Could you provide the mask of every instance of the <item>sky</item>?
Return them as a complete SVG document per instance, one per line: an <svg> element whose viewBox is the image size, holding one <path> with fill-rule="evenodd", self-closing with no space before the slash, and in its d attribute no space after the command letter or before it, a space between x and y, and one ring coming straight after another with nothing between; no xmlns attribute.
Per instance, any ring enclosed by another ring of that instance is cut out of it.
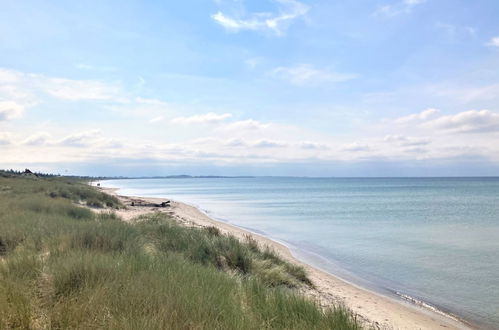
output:
<svg viewBox="0 0 499 330"><path fill-rule="evenodd" d="M56 1L0 1L0 168L25 169L63 174L140 176L186 174L200 175L380 176L499 176L499 2L495 0L361 0L346 1L324 0L250 0L142 1L121 0Z"/></svg>

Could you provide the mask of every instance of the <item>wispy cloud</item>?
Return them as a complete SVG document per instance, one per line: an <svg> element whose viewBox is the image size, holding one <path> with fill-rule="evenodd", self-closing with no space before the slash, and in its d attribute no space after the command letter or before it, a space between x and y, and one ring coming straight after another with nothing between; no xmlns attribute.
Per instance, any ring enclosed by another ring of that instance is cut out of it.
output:
<svg viewBox="0 0 499 330"><path fill-rule="evenodd" d="M320 143L305 141L299 143L299 147L303 149L312 150L327 150L331 148L328 145Z"/></svg>
<svg viewBox="0 0 499 330"><path fill-rule="evenodd" d="M261 140L256 142L251 146L258 148L279 148L287 146L287 144L281 141L263 140Z"/></svg>
<svg viewBox="0 0 499 330"><path fill-rule="evenodd" d="M89 145L97 139L102 137L101 131L97 130L90 130L92 131L87 131L74 134L67 136L59 141L57 141L57 145L76 147L84 147Z"/></svg>
<svg viewBox="0 0 499 330"><path fill-rule="evenodd" d="M436 28L444 32L447 38L451 42L456 42L462 39L473 37L475 37L477 31L474 27L468 26L463 26L447 23L441 22L437 22L435 25Z"/></svg>
<svg viewBox="0 0 499 330"><path fill-rule="evenodd" d="M0 132L0 145L8 145L12 144L12 137L11 133L7 132Z"/></svg>
<svg viewBox="0 0 499 330"><path fill-rule="evenodd" d="M37 132L30 135L21 141L18 145L32 147L49 147L52 149L56 148L58 151L61 148L69 149L76 148L76 149L87 148L88 152L97 151L102 148L119 148L123 147L123 143L115 139L104 137L100 130L89 130L74 133L60 138L53 137L52 134L45 132Z"/></svg>
<svg viewBox="0 0 499 330"><path fill-rule="evenodd" d="M271 76L287 81L292 84L301 86L308 85L314 85L326 83L338 83L354 79L358 77L356 74L339 73L329 69L318 69L308 64L303 64L291 67L277 67L270 72Z"/></svg>
<svg viewBox="0 0 499 330"><path fill-rule="evenodd" d="M25 108L26 107L13 101L0 101L0 122L3 121L9 120L20 117L24 111Z"/></svg>
<svg viewBox="0 0 499 330"><path fill-rule="evenodd" d="M395 123L400 124L406 125L407 124L411 124L415 123L422 122L429 119L439 113L439 109L430 108L428 109L422 111L422 112L398 118L394 121Z"/></svg>
<svg viewBox="0 0 499 330"><path fill-rule="evenodd" d="M428 0L404 0L391 4L387 4L380 7L374 12L374 16L381 16L392 17L397 16L401 14L406 14L411 12L415 6L425 3Z"/></svg>
<svg viewBox="0 0 499 330"><path fill-rule="evenodd" d="M26 102L33 102L36 98L36 94L41 93L60 99L65 100L77 101L82 100L118 100L123 94L120 86L95 80L79 80L45 76L41 74L29 73L6 69L0 69L0 94L11 99L22 99Z"/></svg>
<svg viewBox="0 0 499 330"><path fill-rule="evenodd" d="M272 0L278 5L277 12L261 12L241 15L241 14L233 16L219 11L211 16L212 19L229 31L237 32L245 30L271 32L277 35L282 35L287 27L292 21L305 15L309 9L305 4L295 0Z"/></svg>
<svg viewBox="0 0 499 330"><path fill-rule="evenodd" d="M206 114L196 115L188 117L177 117L171 120L172 123L177 124L182 124L186 125L193 124L214 124L223 122L227 119L232 117L231 113L218 114L210 112Z"/></svg>
<svg viewBox="0 0 499 330"><path fill-rule="evenodd" d="M43 79L44 88L42 87L46 92L52 96L60 99L76 101L79 100L107 100L117 98L120 93L120 89L116 86L110 85L99 81L87 80L76 80L57 78Z"/></svg>
<svg viewBox="0 0 499 330"><path fill-rule="evenodd" d="M222 127L221 129L227 131L232 131L239 132L249 130L258 130L263 129L269 127L270 124L265 124L258 121L251 119L247 119L249 120L244 120L233 122Z"/></svg>
<svg viewBox="0 0 499 330"><path fill-rule="evenodd" d="M367 145L363 144L355 142L355 143L348 144L342 147L341 151L356 152L360 152L369 151L372 149Z"/></svg>
<svg viewBox="0 0 499 330"><path fill-rule="evenodd" d="M499 36L491 38L489 42L485 45L489 46L494 47L499 47Z"/></svg>
<svg viewBox="0 0 499 330"><path fill-rule="evenodd" d="M0 122L21 117L25 111L27 109L33 106L37 103L37 99L30 90L30 86L24 78L23 74L13 70L1 69L0 67Z"/></svg>
<svg viewBox="0 0 499 330"><path fill-rule="evenodd" d="M484 133L499 132L499 113L488 110L472 110L460 112L450 115L442 115L438 116L440 110L432 109L428 109L419 113L395 119L394 123L406 126L407 125L423 128L430 129L435 133ZM407 138L395 135L385 137L385 141L396 141L400 142L409 141Z"/></svg>
<svg viewBox="0 0 499 330"><path fill-rule="evenodd" d="M482 133L499 132L499 113L493 112L489 110L470 110L451 115L443 116L436 118L425 123L425 126L452 133Z"/></svg>
<svg viewBox="0 0 499 330"><path fill-rule="evenodd" d="M157 99L147 98L137 97L136 99L135 97L135 102L139 104L143 104L157 106L164 106L162 107L168 106L168 103L165 102Z"/></svg>
<svg viewBox="0 0 499 330"><path fill-rule="evenodd" d="M265 61L265 59L261 57L253 57L245 60L244 63L246 66L248 68L252 70L256 68L260 65Z"/></svg>
<svg viewBox="0 0 499 330"><path fill-rule="evenodd" d="M225 141L225 146L232 147L244 147L248 146L247 142L241 139L232 139L226 142Z"/></svg>
<svg viewBox="0 0 499 330"><path fill-rule="evenodd" d="M50 142L51 135L49 133L45 132L39 132L29 136L21 142L21 144L29 146L44 146L49 144Z"/></svg>
<svg viewBox="0 0 499 330"><path fill-rule="evenodd" d="M397 145L405 147L416 146L420 146L427 145L431 143L431 140L428 138L423 138L409 137L402 135L388 135L383 138L384 142L393 143L397 144Z"/></svg>
<svg viewBox="0 0 499 330"><path fill-rule="evenodd" d="M153 118L149 120L149 123L153 124L156 123L163 121L165 119L164 116L160 115L162 116L158 116Z"/></svg>

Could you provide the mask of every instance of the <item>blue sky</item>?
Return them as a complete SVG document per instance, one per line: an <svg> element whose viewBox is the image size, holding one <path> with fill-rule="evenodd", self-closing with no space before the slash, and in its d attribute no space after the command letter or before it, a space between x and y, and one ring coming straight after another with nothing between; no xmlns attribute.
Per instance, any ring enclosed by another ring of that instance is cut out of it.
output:
<svg viewBox="0 0 499 330"><path fill-rule="evenodd" d="M17 168L31 167L38 170L91 175L162 175L184 173L193 174L350 176L499 175L499 20L499 2L456 0L375 0L353 1L273 0L121 1L3 1L0 15L0 167Z"/></svg>

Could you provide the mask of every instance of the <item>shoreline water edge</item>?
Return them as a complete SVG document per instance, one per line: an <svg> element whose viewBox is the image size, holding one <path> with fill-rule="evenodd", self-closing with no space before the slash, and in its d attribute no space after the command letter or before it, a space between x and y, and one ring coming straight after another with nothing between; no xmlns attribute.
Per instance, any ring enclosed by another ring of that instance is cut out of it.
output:
<svg viewBox="0 0 499 330"><path fill-rule="evenodd" d="M283 258L288 261L302 266L307 272L315 287L302 290L302 293L317 301L323 306L335 304L343 304L359 316L367 325L382 329L436 329L440 328L453 329L471 329L476 327L457 316L447 313L436 307L423 301L399 292L392 292L392 296L382 294L358 285L306 262L292 253L293 249L283 242L278 241L248 228L244 228L219 220L215 219L199 208L184 202L172 200L166 196L162 198L152 197L128 196L119 194L119 189L100 186L99 189L109 194L117 197L126 205L126 209L115 211L125 221L129 221L143 214L156 211L166 212L179 222L188 226L204 227L211 226L216 227L224 233L232 235L240 239L250 236L262 246L267 246L273 249ZM138 205L158 204L165 200L171 200L171 205L166 208L159 208L152 206L140 206Z"/></svg>

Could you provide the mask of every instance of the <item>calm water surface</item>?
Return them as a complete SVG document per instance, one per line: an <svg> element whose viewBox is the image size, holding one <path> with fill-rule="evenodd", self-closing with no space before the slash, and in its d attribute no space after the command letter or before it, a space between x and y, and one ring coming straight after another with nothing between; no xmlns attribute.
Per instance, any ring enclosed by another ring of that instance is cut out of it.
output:
<svg viewBox="0 0 499 330"><path fill-rule="evenodd" d="M142 179L105 181L103 186L121 188L120 194L142 196L169 197L198 206L216 218L266 235L290 246L295 254L311 264L352 281L384 293L397 292L411 296L488 328L499 328L499 178L344 178L225 178L193 179Z"/></svg>

